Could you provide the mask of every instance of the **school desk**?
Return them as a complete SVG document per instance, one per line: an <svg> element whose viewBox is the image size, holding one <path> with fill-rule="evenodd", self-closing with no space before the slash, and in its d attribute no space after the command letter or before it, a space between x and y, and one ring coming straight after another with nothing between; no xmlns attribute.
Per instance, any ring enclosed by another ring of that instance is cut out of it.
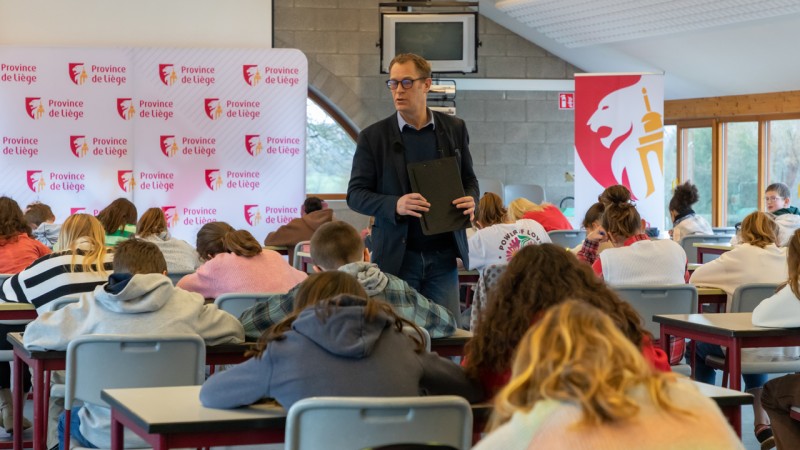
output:
<svg viewBox="0 0 800 450"><path fill-rule="evenodd" d="M704 255L720 255L730 250L734 247L728 243L719 243L699 242L692 245L697 249L697 262L701 264L705 263L704 259Z"/></svg>
<svg viewBox="0 0 800 450"><path fill-rule="evenodd" d="M698 313L703 313L703 305L716 305L717 312L725 312L727 303L727 296L726 292L718 288L697 286L698 298Z"/></svg>

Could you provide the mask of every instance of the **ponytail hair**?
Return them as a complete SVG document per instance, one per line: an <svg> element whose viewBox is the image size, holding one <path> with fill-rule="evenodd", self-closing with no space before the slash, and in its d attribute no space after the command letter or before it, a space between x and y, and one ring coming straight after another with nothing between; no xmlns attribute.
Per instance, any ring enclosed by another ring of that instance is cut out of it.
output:
<svg viewBox="0 0 800 450"><path fill-rule="evenodd" d="M198 232L197 237L197 251L201 259L205 260L209 260L220 253L233 253L239 256L251 257L259 254L262 250L260 243L253 237L251 233L245 230L235 230L232 226L225 222L214 222L203 225Z"/></svg>

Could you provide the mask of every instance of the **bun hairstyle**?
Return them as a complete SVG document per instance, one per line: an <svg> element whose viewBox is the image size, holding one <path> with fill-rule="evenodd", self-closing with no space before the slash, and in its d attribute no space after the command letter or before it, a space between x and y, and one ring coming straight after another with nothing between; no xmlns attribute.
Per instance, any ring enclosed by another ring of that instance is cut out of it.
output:
<svg viewBox="0 0 800 450"><path fill-rule="evenodd" d="M232 253L239 256L250 257L260 254L262 250L260 243L253 237L251 233L245 230L236 230L228 224L224 222L213 222L204 225L198 232L197 237L197 249L198 253L202 259L208 260L220 253Z"/></svg>
<svg viewBox="0 0 800 450"><path fill-rule="evenodd" d="M634 204L630 202L630 192L623 186L618 186L623 189L616 189L610 193L608 188L601 197L605 196L608 191L608 195L604 198L607 202L601 223L604 229L618 238L627 238L636 234L641 230L641 218Z"/></svg>
<svg viewBox="0 0 800 450"><path fill-rule="evenodd" d="M598 197L598 201L606 206L613 203L631 203L631 194L628 188L622 185L613 185L606 188Z"/></svg>
<svg viewBox="0 0 800 450"><path fill-rule="evenodd" d="M691 210L691 206L699 200L698 188L689 181L684 183L679 185L674 189L673 196L669 203L669 210L675 212L680 215L688 212Z"/></svg>

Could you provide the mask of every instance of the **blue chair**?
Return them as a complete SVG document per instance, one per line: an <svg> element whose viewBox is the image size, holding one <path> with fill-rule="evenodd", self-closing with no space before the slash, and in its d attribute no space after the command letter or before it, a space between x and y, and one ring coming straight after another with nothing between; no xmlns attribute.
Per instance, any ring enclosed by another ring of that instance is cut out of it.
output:
<svg viewBox="0 0 800 450"><path fill-rule="evenodd" d="M553 244L563 247L571 249L582 243L585 239L586 234L584 230L553 230L548 232L548 234Z"/></svg>

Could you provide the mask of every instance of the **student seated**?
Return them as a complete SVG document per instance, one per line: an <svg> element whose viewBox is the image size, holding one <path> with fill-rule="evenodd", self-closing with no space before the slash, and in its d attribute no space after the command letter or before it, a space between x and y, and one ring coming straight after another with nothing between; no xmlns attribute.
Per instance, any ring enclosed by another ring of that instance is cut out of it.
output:
<svg viewBox="0 0 800 450"><path fill-rule="evenodd" d="M702 394L689 382L676 379L675 375L653 371L638 349L618 327L617 323L601 311L581 300L570 300L552 308L522 337L513 364L511 381L497 396L488 435L473 448L477 450L575 449L616 450L652 449L667 450L699 449L710 450L744 449L742 444L714 402Z"/></svg>
<svg viewBox="0 0 800 450"><path fill-rule="evenodd" d="M7 274L17 274L37 259L50 253L50 249L40 242L30 236L30 228L17 202L11 198L3 196L0 200L0 273Z"/></svg>
<svg viewBox="0 0 800 450"><path fill-rule="evenodd" d="M393 306L400 316L427 330L433 339L454 334L457 325L456 320L448 310L423 296L401 279L394 275L382 272L377 265L364 262L364 246L357 230L346 222L335 221L322 226L316 231L311 240L311 255L317 269L324 271L342 271L355 277L365 290L368 296L385 301ZM247 337L253 339L257 338L270 327L283 319L294 310L298 292L302 288L302 284L295 287L284 295L275 296L267 302L257 304L244 312L241 317Z"/></svg>
<svg viewBox="0 0 800 450"><path fill-rule="evenodd" d="M432 395L460 395L474 402L481 397L480 389L468 381L462 370L452 362L424 349L422 333L413 323L399 316L388 303L368 297L361 285L350 275L336 271L313 274L298 290L293 312L262 335L252 359L210 377L202 387L199 398L204 406L215 408L232 408L251 404L265 397L275 398L287 411L296 401L312 396L416 396L423 392ZM404 327L411 328L409 335L402 331Z"/></svg>
<svg viewBox="0 0 800 450"><path fill-rule="evenodd" d="M265 292L284 293L306 278L306 274L290 266L276 251L264 250L251 233L245 230L236 230L225 222L206 223L198 232L196 244L198 253L205 262L195 272L184 277L177 283L177 287L199 293L207 298L215 298L222 294L238 292L260 293Z"/></svg>
<svg viewBox="0 0 800 450"><path fill-rule="evenodd" d="M533 324L539 321L546 310L571 298L582 299L610 315L623 334L639 349L655 369L670 371L669 363L663 350L654 346L652 338L643 327L641 318L633 308L593 274L591 268L560 247L552 244L523 247L514 257L489 295L489 303L480 317L472 339L466 344L465 370L470 377L481 382L487 395L491 396L508 381L514 351L527 329ZM674 350L678 358L683 354Z"/></svg>
<svg viewBox="0 0 800 450"><path fill-rule="evenodd" d="M713 234L712 228L708 222L703 217L696 214L691 206L699 200L698 190L696 186L689 181L675 187L673 194L668 207L673 226L671 233L672 239L679 244L683 237L698 234Z"/></svg>
<svg viewBox="0 0 800 450"><path fill-rule="evenodd" d="M779 232L777 238L777 242L779 246L786 246L791 238L794 231L800 227L800 209L790 205L791 198L791 194L787 185L783 183L773 183L766 188L764 197L766 205L767 211L775 216L775 220L779 227Z"/></svg>
<svg viewBox="0 0 800 450"><path fill-rule="evenodd" d="M71 340L83 335L106 334L123 334L149 336L172 334L189 334L200 335L208 345L243 342L243 331L239 322L231 315L218 309L214 304L205 305L202 296L175 288L166 276L166 261L156 245L142 240L132 239L119 243L116 248L113 266L114 273L108 277L108 283L95 288L94 292L83 295L78 303L68 305L57 311L44 313L28 325L23 337L25 348L32 350L65 350ZM98 405L86 404L71 415L72 438L81 447L111 448L110 408ZM125 447L147 447L146 443L130 432L125 431ZM63 450L64 414L59 421L59 448Z"/></svg>
<svg viewBox="0 0 800 450"><path fill-rule="evenodd" d="M509 221L513 222L522 219L528 219L533 220L540 224L546 232L554 230L572 230L573 228L569 221L559 208L552 204L547 202L537 204L525 198L518 198L509 203L508 209Z"/></svg>
<svg viewBox="0 0 800 450"><path fill-rule="evenodd" d="M602 220L602 226L606 235L597 242L610 241L615 248L606 249L601 255L586 255L585 260L594 260L592 267L596 274L612 285L653 284L683 284L689 279L686 254L680 245L670 240L651 240L643 231L643 222L635 206L631 202L630 192L620 185L620 189L608 189L603 196L606 205ZM593 249L586 247L586 253L591 253Z"/></svg>
<svg viewBox="0 0 800 450"><path fill-rule="evenodd" d="M761 302L754 310L752 318L753 325L769 327L800 327L800 301L798 297L800 278L800 230L795 231L787 249L776 247L774 241L778 228L768 214L761 212L753 212L742 221L741 235L745 243L735 246L733 250L723 254L717 259L705 264L697 269L690 280L694 283L722 288L731 295L737 286L747 283L787 283L777 293ZM754 420L756 437L763 444L762 448L768 448L772 436L769 417L760 404L762 388L767 380L767 374L745 374L744 378L746 390L754 395ZM746 348L741 350L741 361L746 362L797 360L800 356L800 347L773 347L769 348ZM695 379L711 384L715 382L715 370L704 363L708 354L724 357L723 349L717 345L698 342L696 348Z"/></svg>
<svg viewBox="0 0 800 450"><path fill-rule="evenodd" d="M597 202L590 207L585 214L581 227L585 230L586 236L584 242L570 250L580 260L592 264L600 253L605 250L614 247L612 243L607 240L605 231L602 227L602 217L605 210L605 206L602 202Z"/></svg>
<svg viewBox="0 0 800 450"><path fill-rule="evenodd" d="M46 305L51 301L60 297L92 291L97 286L105 283L112 268L113 255L104 246L105 234L102 226L96 218L87 214L75 214L67 218L61 229L57 245L61 250L39 258L20 273L4 281L0 295L0 301L7 302L32 303L40 313L47 310Z"/></svg>
<svg viewBox="0 0 800 450"><path fill-rule="evenodd" d="M168 273L181 273L194 271L202 264L195 249L186 241L174 238L170 234L164 213L161 208L150 208L144 212L136 225L137 232L136 236L141 239L155 244L163 254L167 264Z"/></svg>
<svg viewBox="0 0 800 450"><path fill-rule="evenodd" d="M313 196L306 198L301 209L301 217L292 220L288 223L279 227L278 229L268 234L264 241L264 246L284 246L291 249L299 242L310 240L315 231L321 226L333 220L333 210L328 208L320 198ZM293 253L289 251L289 263L292 264Z"/></svg>
<svg viewBox="0 0 800 450"><path fill-rule="evenodd" d="M112 202L97 214L97 218L102 224L106 234L105 243L106 246L113 247L121 241L134 236L136 232L136 224L138 215L136 207L131 201L125 198L118 198Z"/></svg>
<svg viewBox="0 0 800 450"><path fill-rule="evenodd" d="M789 374L766 382L761 397L761 405L765 409L771 423L771 429L774 434L773 441L762 445L761 449L773 448L776 444L778 449L793 449L800 448L800 422L790 416L793 407L800 406L800 374ZM794 327L800 326L797 320L793 320ZM794 302L800 303L797 298L798 294L795 294ZM793 308L797 312L797 307Z"/></svg>
<svg viewBox="0 0 800 450"><path fill-rule="evenodd" d="M40 242L52 250L57 241L61 226L61 224L55 224L55 217L49 205L38 202L27 205L24 215L25 219L31 227L33 237Z"/></svg>
<svg viewBox="0 0 800 450"><path fill-rule="evenodd" d="M542 225L534 220L528 219L511 220L498 195L487 191L480 200L475 216L475 220L478 231L468 240L469 250L469 269L480 269L491 264L506 264L514 255L518 251L525 246L552 242Z"/></svg>

